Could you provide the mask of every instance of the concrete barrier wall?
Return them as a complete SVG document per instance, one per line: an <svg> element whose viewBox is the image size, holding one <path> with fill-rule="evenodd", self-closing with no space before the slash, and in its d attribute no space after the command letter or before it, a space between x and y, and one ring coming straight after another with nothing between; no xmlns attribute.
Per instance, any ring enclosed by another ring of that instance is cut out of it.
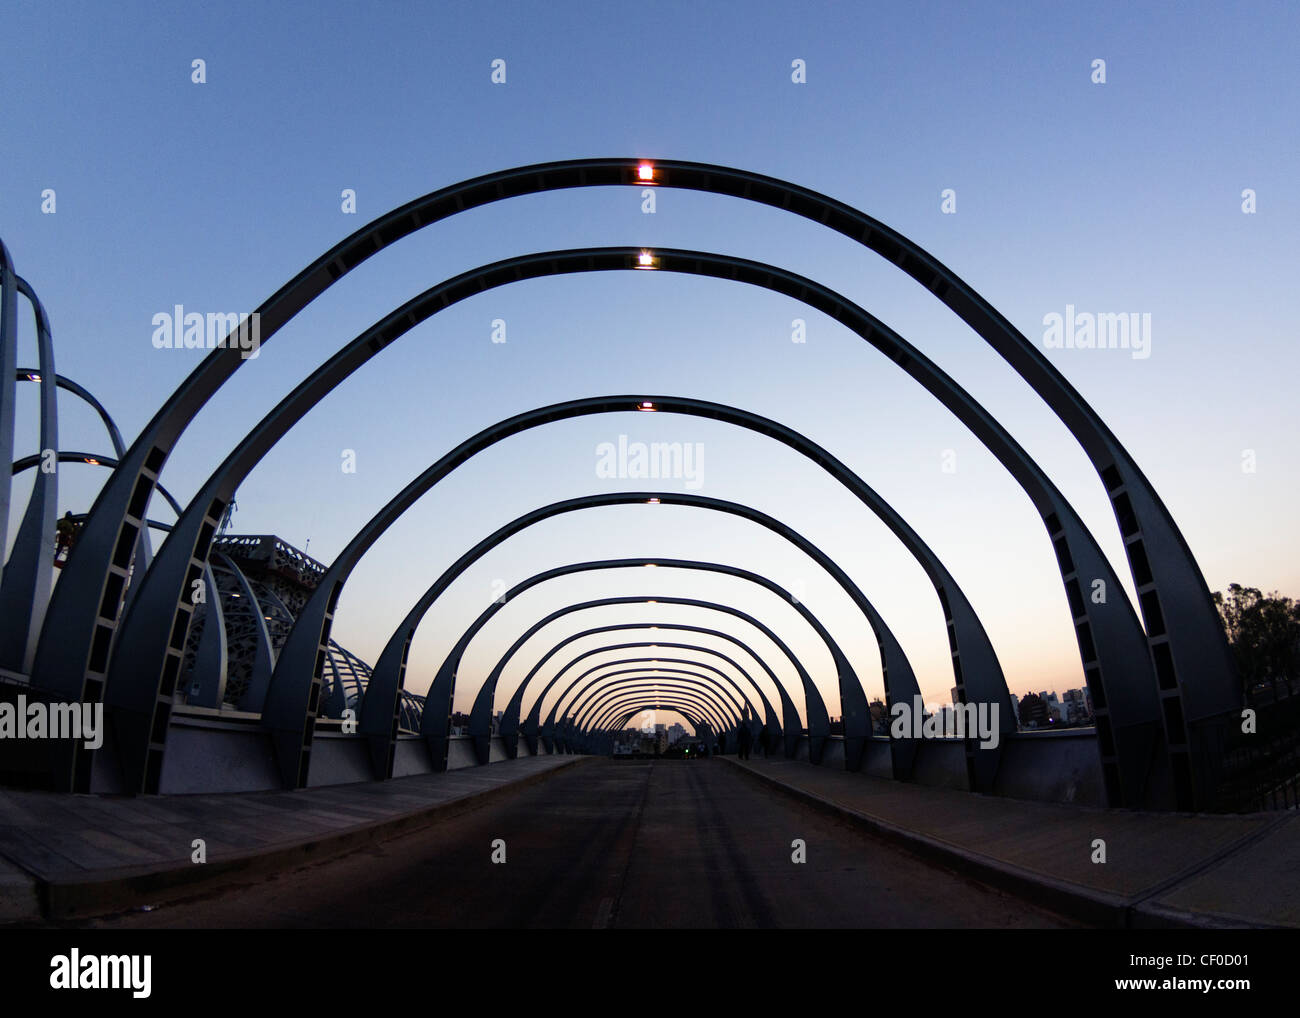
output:
<svg viewBox="0 0 1300 1018"><path fill-rule="evenodd" d="M969 787L965 757L965 746L963 740L920 740L913 768L912 781L924 785L965 790Z"/></svg>
<svg viewBox="0 0 1300 1018"><path fill-rule="evenodd" d="M194 722L183 719L174 721L170 727L160 782L160 793L165 794L208 792L242 792L281 788L279 772L275 764L270 736L258 726L211 722Z"/></svg>
<svg viewBox="0 0 1300 1018"><path fill-rule="evenodd" d="M833 735L827 743L823 754L822 765L838 769L844 769L845 759L845 750L843 738Z"/></svg>
<svg viewBox="0 0 1300 1018"><path fill-rule="evenodd" d="M270 790L281 787L270 738L253 717L228 720L181 714L173 715L160 790L165 794ZM1094 731L1090 728L1043 733L1021 733L1007 738L995 794L1031 800L1101 805L1105 799ZM373 780L365 740L358 736L318 731L313 744L309 783L312 787ZM920 742L912 780L919 784L965 790L967 786L964 745L959 739ZM422 737L402 734L396 743L394 777L431 773L434 769ZM893 777L889 739L873 737L865 748L861 773L877 777ZM448 770L478 766L471 738L457 735L449 741ZM828 741L821 765L841 769L844 765L844 742L834 735ZM490 762L509 759L503 738L493 737L490 743ZM798 743L797 759L808 761L808 740L804 736ZM525 740L519 739L519 756L530 755ZM99 780L95 791L114 791ZM546 755L545 745L539 742L538 755Z"/></svg>
<svg viewBox="0 0 1300 1018"><path fill-rule="evenodd" d="M1014 798L1103 806L1105 797L1104 784L1094 729L1081 729L1039 734L1018 734L1007 741L995 789L996 794Z"/></svg>
<svg viewBox="0 0 1300 1018"><path fill-rule="evenodd" d="M452 736L449 742L447 769L454 770L478 765L471 738L467 736Z"/></svg>
<svg viewBox="0 0 1300 1018"><path fill-rule="evenodd" d="M890 741L886 738L874 738L865 746L862 765L862 772L872 776L884 778L892 778L893 774L892 756L890 750Z"/></svg>
<svg viewBox="0 0 1300 1018"><path fill-rule="evenodd" d="M374 774L365 740L350 736L322 732L313 739L308 782L308 787L316 787L374 780Z"/></svg>
<svg viewBox="0 0 1300 1018"><path fill-rule="evenodd" d="M432 772L432 764L426 743L422 737L399 735L395 748L393 774L395 778L430 773Z"/></svg>

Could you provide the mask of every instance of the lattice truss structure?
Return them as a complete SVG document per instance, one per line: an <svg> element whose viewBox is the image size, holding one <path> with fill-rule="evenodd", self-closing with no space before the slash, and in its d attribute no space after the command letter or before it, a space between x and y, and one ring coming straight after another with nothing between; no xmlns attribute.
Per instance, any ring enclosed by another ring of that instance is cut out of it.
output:
<svg viewBox="0 0 1300 1018"><path fill-rule="evenodd" d="M301 610L326 567L273 535L224 535L215 540L207 596L199 603L186 644L181 688L190 706L260 713L265 698L266 682ZM324 668L323 717L340 719L349 709L356 718L373 669L369 664L331 638ZM398 729L413 733L420 730L424 698L403 690ZM271 665L260 672L260 663Z"/></svg>

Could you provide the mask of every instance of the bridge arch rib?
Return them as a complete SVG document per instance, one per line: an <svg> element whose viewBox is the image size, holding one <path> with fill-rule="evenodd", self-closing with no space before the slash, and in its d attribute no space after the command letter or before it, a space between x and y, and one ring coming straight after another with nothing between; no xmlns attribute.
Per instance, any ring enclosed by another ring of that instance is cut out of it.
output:
<svg viewBox="0 0 1300 1018"><path fill-rule="evenodd" d="M1086 680L1093 691L1109 799L1135 801L1145 796L1147 772L1162 721L1143 632L1103 553L1065 499L1001 425L922 354L877 319L821 284L771 266L701 252L659 251L658 268L742 281L784 293L835 317L898 363L967 425L1021 485L1036 506L1052 539L1074 623ZM302 414L307 406L385 345L446 305L495 285L537 275L636 268L641 249L602 248L515 258L463 274L420 295L358 337L309 378L246 438L187 510L186 539L177 541L165 570L169 577L155 607L143 616L153 623L146 660L166 660L168 638L184 629L191 606L177 596L168 609L171 591L184 589L183 577L195 560L185 549L200 555L211 520L220 515L239 478ZM156 728L156 713L170 710L168 661L150 704L146 688L114 693L110 682L110 705L127 716L137 744ZM1001 715L1010 714L1005 688L965 696L966 678L984 673L954 665L960 695L969 701L1005 702ZM1102 606L1082 597L1080 577L1101 578L1118 594ZM989 785L996 762L968 747L968 766L983 768L972 783L979 787ZM967 612L940 592L945 616L956 626ZM312 610L326 632L333 602L321 599ZM139 646L119 646L118 654L137 660ZM352 544L334 565L351 569ZM144 581L147 587L161 572L157 562ZM150 675L153 666L143 665L130 674ZM319 655L322 639L302 654ZM162 622L170 609L175 620L169 630ZM131 644L129 621L121 644ZM146 775L158 769L153 763L143 768Z"/></svg>
<svg viewBox="0 0 1300 1018"><path fill-rule="evenodd" d="M917 244L866 214L811 190L775 178L725 167L676 160L587 159L533 165L489 174L429 193L367 224L308 266L259 308L264 342L319 294L362 261L410 233L470 208L520 195L574 187L618 185L642 187L650 183L738 197L781 208L823 224L878 253L923 285L1007 360L1072 432L1102 479L1118 521L1146 620L1150 656L1163 690L1158 718L1169 743L1180 805L1204 797L1204 780L1193 771L1192 758L1205 726L1241 705L1234 666L1204 578L1176 524L1145 476L1098 415L1040 351L970 286ZM102 490L89 519L86 549L77 562L76 584L61 584L56 604L64 647L43 638L39 657L58 657L57 676L73 668L74 682L98 700L117 612L98 616L99 595L111 581L115 549L133 546L143 512L130 513L156 479L180 434L203 405L242 363L235 348L216 349L171 396L133 445L123 470ZM4 290L0 334L0 442L12 459L14 338L13 266L7 250L0 247ZM1072 527L1063 525L1053 541L1072 542ZM8 477L0 485L0 508L8 510ZM1094 634L1091 618L1088 631L1079 632L1081 651ZM1108 786L1120 783L1113 766L1108 772ZM1051 532L1064 521L1043 517ZM1089 688L1101 679L1089 673Z"/></svg>
<svg viewBox="0 0 1300 1018"><path fill-rule="evenodd" d="M53 586L53 561L56 549L55 535L58 497L58 469L38 472L10 552L0 575L0 618L5 619L0 631L0 666L25 674L30 673ZM23 278L14 276L6 253L1 260L5 277L5 320L17 308L11 305L9 285L29 302L34 316L40 368L39 439L41 450L58 450L57 386L51 379L56 378L52 337L47 312L33 289ZM4 350L0 355L0 380L6 389L16 391L16 333L3 340ZM12 461L16 398L6 401L0 425L0 448L7 450L7 459ZM0 555L5 548L12 473L6 471L0 491L0 510L6 514L5 524L0 529Z"/></svg>
<svg viewBox="0 0 1300 1018"><path fill-rule="evenodd" d="M708 693L712 687L705 681L706 675L686 669L679 669L656 677L656 670L648 668L631 668L612 673L605 677L612 680L608 687L608 693L598 690L590 706L598 708L623 691L663 689L667 691L695 688L702 705L707 706L715 724L725 731L739 722L741 712ZM582 718L567 713L557 720L557 725L574 732L583 730Z"/></svg>
<svg viewBox="0 0 1300 1018"><path fill-rule="evenodd" d="M590 719L587 709L594 704L596 695L607 686L605 682L623 671L607 672L602 670L620 665L632 665L631 672L670 676L688 674L702 677L709 673L708 683L715 689L720 700L738 720L745 706L754 711L757 706L744 694L740 692L740 703L733 699L723 680L731 680L721 669L691 659L636 657L605 663L594 667L575 679L561 696L552 714L558 721L570 717L576 725ZM566 696L573 696L568 707L561 708L560 704ZM577 688L578 683L588 676L592 676L581 689ZM666 667L675 664L692 666L685 669Z"/></svg>
<svg viewBox="0 0 1300 1018"><path fill-rule="evenodd" d="M391 698L402 685L406 657L415 628L433 601L470 563L517 532L550 517L579 509L635 503L679 504L725 512L762 525L798 547L834 579L867 618L878 638L887 690L907 698L919 693L914 673L898 642L870 603L851 580L825 553L786 525L757 510L739 504L688 493L623 492L585 496L554 503L518 517L476 545L435 582L398 627L378 659L371 680L372 688L384 690L382 703L390 712L384 719L384 732L391 726ZM486 608L447 654L429 689L427 702L438 705L433 712L426 710L422 727L437 764L445 760L447 747L442 704L449 717L457 670L471 640L498 611L526 589L568 572L654 563L668 567L701 568L737 575L767 588L787 602L807 621L830 651L840 688L847 743L851 723L854 751L860 751L871 731L865 693L849 661L824 625L797 599L765 577L734 567L681 560L657 558L586 563L549 570L520 583ZM802 667L798 668L804 687L810 742L810 756L816 763L829 732L829 717L816 687ZM283 726L302 713L308 670L298 668L282 673L298 685L281 693L282 719L263 717L268 727ZM493 686L475 698L480 719L489 714L499 668L489 678ZM290 645L287 641L276 671L283 665Z"/></svg>
<svg viewBox="0 0 1300 1018"><path fill-rule="evenodd" d="M777 691L787 722L793 715L795 728L802 728L796 711L783 686L768 662L747 644L730 634L718 630L678 623L641 622L616 624L591 628L572 634L553 645L540 657L518 685L502 714L502 732L506 739L507 752L513 757L517 753L518 723L527 686L544 665L573 643L590 636L644 630L708 635L735 645L761 668ZM763 700L767 732L774 746L781 736L782 727L775 710L761 687L740 664L716 651L711 652L728 660L745 675ZM562 674L587 654L569 660L556 674ZM530 753L537 753L535 739L528 742ZM694 645L662 643L651 645L693 647ZM531 629L529 635L533 635L537 630Z"/></svg>
<svg viewBox="0 0 1300 1018"><path fill-rule="evenodd" d="M657 685L650 674L630 675L617 679L618 683L599 693L592 703L595 717L608 717L630 702L656 696L677 696L688 701L694 700L703 718L717 731L729 731L739 720L739 712L721 707L707 698L706 687L699 678L687 672L677 678L675 683L661 680ZM574 717L567 715L557 721L557 739L563 742L578 739L594 730Z"/></svg>
<svg viewBox="0 0 1300 1018"><path fill-rule="evenodd" d="M621 689L612 690L610 695L601 699L596 705L603 716L611 720L621 710L644 701L647 697L666 696L680 697L684 702L691 702L691 696L685 691L692 687L655 687L651 685L643 684L626 686ZM566 719L562 725L563 733L561 740L586 752L595 752L595 738L599 729L581 726L571 719ZM701 711L703 717L708 718L711 726L721 733L732 732L739 719L728 719L714 711L711 717Z"/></svg>
<svg viewBox="0 0 1300 1018"><path fill-rule="evenodd" d="M501 668L534 635L555 621L578 612L611 605L677 604L709 610L734 617L751 626L766 637L790 663L800 677L801 687L806 688L812 682L798 658L777 634L758 619L728 605L698 599L660 596L653 600L642 597L617 597L589 600L558 609L537 622L518 638L502 657ZM782 702L782 712L786 755L794 757L804 726L797 708L786 689L769 667L768 672L775 684ZM537 662L519 685L503 713L502 725L508 742L513 731L517 731L525 691L551 655L547 654ZM530 749L535 752L540 732L542 707L546 696L563 675L563 669L549 680L536 698L523 725L523 735ZM556 648L564 646L566 641L561 641Z"/></svg>
<svg viewBox="0 0 1300 1018"><path fill-rule="evenodd" d="M827 629L805 605L770 580L748 570L693 560L655 558L606 560L556 567L523 580L486 608L460 637L436 674L428 696L439 704L451 702L456 676L470 642L499 611L525 591L554 578L578 572L656 565L672 568L701 569L733 575L766 588L790 604L826 645L837 673L847 733L851 727L856 749L870 734L865 692L846 657ZM686 494L610 493L558 502L515 519L484 540L463 558L472 561L519 531L555 514L585 508L658 500L659 504L679 504L726 512L765 526L798 547L836 580L879 635L883 674L892 667L895 684L909 697L918 692L915 677L903 651L875 610L852 582L819 548L780 522L749 507L704 496ZM437 597L449 584L448 572L462 572L468 564L456 563L423 595L395 632L377 661L372 682L381 674L386 705L392 688L403 685L403 665L417 626ZM471 715L471 733L479 738L480 755L484 750L496 687L504 667L521 643L517 640L484 680L477 693ZM798 665L808 720L811 759L818 760L829 729L829 718L819 692L805 669ZM446 750L437 729L425 729L438 762L438 749Z"/></svg>
<svg viewBox="0 0 1300 1018"><path fill-rule="evenodd" d="M1007 731L1014 727L1004 678L991 644L970 603L936 555L878 494L833 455L792 429L747 411L706 401L666 397L620 396L571 401L527 412L485 429L436 463L385 506L339 557L320 583L327 595L312 599L299 621L320 618L324 628L343 581L367 548L415 500L460 463L511 434L546 423L595 413L636 411L652 405L656 411L682 413L724 421L773 438L818 463L876 513L915 555L934 585L946 618L952 625L954 675L959 689L971 682L970 700L999 703ZM183 541L160 552L160 565L145 577L141 599L154 607L129 616L123 624L116 664L110 678L109 702L118 706L129 697L143 713L148 691L120 692L117 676L125 672L135 681L157 672L160 688L153 691L154 711L166 697L169 646L176 633L184 631L192 607L181 597L192 560ZM304 625L304 635L291 635L281 660L316 658L320 641L311 639L312 625ZM190 532L199 525L206 496L199 495L188 510ZM137 756L146 751L139 745L157 726L144 727L142 717L135 721ZM865 710L865 702L850 704L854 725ZM137 763L129 768L136 774L158 769ZM881 655L897 661L885 637ZM872 621L879 640L883 625ZM991 773L975 784L987 785ZM887 675L890 662L882 660Z"/></svg>
<svg viewBox="0 0 1300 1018"><path fill-rule="evenodd" d="M752 686L763 708L763 715L769 728L775 728L779 733L779 726L772 706L762 689L749 673L738 661L721 652L701 645L663 641L655 642L640 642L605 645L591 649L574 657L559 670L560 675L584 660L598 655L627 650L646 650L653 649L689 651L719 659L732 667ZM755 723L761 725L757 720L759 712L753 702ZM507 744L507 753L513 757L516 753ZM502 736L506 734L504 728L505 716L503 713Z"/></svg>

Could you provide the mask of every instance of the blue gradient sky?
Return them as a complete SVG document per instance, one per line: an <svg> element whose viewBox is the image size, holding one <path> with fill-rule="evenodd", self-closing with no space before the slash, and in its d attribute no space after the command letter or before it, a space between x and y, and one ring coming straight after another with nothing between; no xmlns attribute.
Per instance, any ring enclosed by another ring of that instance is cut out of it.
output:
<svg viewBox="0 0 1300 1018"><path fill-rule="evenodd" d="M1292 5L974 4L481 4L323 4L266 12L261 5L11 4L0 49L0 230L52 317L60 371L93 388L131 438L201 354L153 349L151 316L172 309L249 312L322 251L387 209L466 177L529 162L591 156L654 156L724 163L796 181L861 208L913 238L971 283L1031 339L1042 339L1044 315L1066 310L1151 313L1151 357L1115 350L1055 350L1051 359L1100 413L1158 488L1216 590L1233 581L1300 594L1296 547L1295 318L1287 303L1297 268L1297 9ZM939 553L986 622L1013 692L1081 686L1082 674L1050 545L1026 496L962 426L891 363L841 326L785 297L733 283L650 272L533 280L471 298L418 327L341 387L291 433L239 490L236 532L274 532L327 563L375 510L422 468L475 431L515 412L564 399L624 392L691 395L744 407L799 429L860 472ZM739 254L812 276L860 303L919 346L996 414L1074 503L1122 576L1129 572L1100 483L1066 430L1007 365L908 277L846 239L798 218L734 199L660 190L655 215L643 215L638 190L620 187L514 199L463 215L403 241L353 272L292 322L204 410L167 465L163 483L185 501L248 428L328 353L417 292L457 272L516 253L592 245L661 245ZM334 637L371 662L411 603L464 548L529 508L582 493L651 486L596 477L596 445L619 438L703 443L703 494L756 505L831 552L877 606L906 649L928 699L946 702L952 678L940 607L922 571L874 516L798 455L737 429L689 418L632 414L580 419L510 438L457 471L406 515L358 568L341 601ZM631 506L577 513L541 524L491 554L458 581L417 635L408 687L420 693L457 635L505 585L552 566L593 558L660 555L748 565L793 589L834 632L873 697L881 692L876 644L847 597L798 552L755 525L693 508ZM564 602L623 594L671 594L725 601L765 618L806 661L838 714L828 654L790 606L735 579L646 570L556 581L508 606L473 645L465 670L483 675L524 627ZM591 611L546 631L505 674L500 705L537 655L567 632L626 619L714 624L687 609ZM64 448L103 448L96 419L65 398L61 437ZM65 468L59 509L85 510L102 478L88 467ZM21 392L18 450L35 451L36 386ZM774 656L762 637L733 622L719 624ZM23 322L21 363L35 360L29 320ZM342 189L356 189L358 215L340 212ZM940 214L942 189L957 191L957 214ZM807 320L807 343L790 342L791 319ZM1242 189L1258 192L1258 214L1242 214ZM493 59L507 60L507 84L490 83ZM207 61L207 83L190 83L192 59ZM1107 83L1090 82L1093 59L1107 60ZM40 213L43 189L57 191L56 214ZM807 84L791 83L793 59L807 61ZM357 473L341 472L342 450L356 450ZM496 318L507 321L507 343L489 341ZM1242 472L1243 450L1255 450L1256 472Z"/></svg>

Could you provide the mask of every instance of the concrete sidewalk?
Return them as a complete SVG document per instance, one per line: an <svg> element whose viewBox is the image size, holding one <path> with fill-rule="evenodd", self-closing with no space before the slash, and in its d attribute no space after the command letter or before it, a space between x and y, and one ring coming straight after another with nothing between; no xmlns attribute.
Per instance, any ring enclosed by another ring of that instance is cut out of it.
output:
<svg viewBox="0 0 1300 1018"><path fill-rule="evenodd" d="M326 859L427 824L430 820L470 810L494 794L524 786L588 758L572 756L537 756L448 772L372 783L339 785L287 792L129 798L0 790L0 924L103 914L153 904L219 886ZM195 838L205 842L206 863L193 862Z"/></svg>
<svg viewBox="0 0 1300 1018"><path fill-rule="evenodd" d="M1178 814L1113 810L1023 801L892 781L789 760L727 758L723 760L773 787L840 816L940 864L1094 924L1116 927L1300 927L1300 816L1295 811L1241 815ZM1105 863L1092 862L1096 838L1105 841Z"/></svg>

